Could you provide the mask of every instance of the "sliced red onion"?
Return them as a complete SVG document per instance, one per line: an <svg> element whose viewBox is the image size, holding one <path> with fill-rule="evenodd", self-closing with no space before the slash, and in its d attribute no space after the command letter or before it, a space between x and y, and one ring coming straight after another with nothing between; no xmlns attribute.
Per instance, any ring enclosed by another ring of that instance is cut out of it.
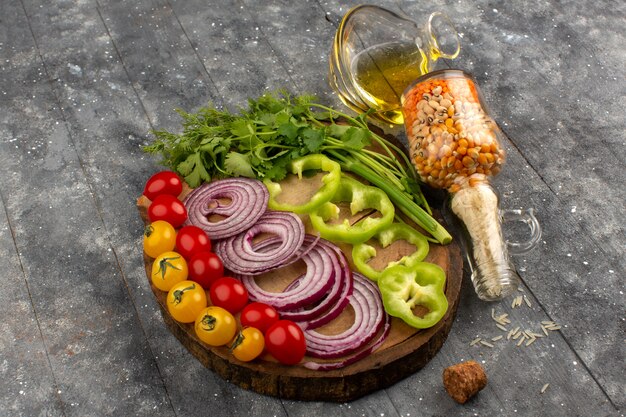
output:
<svg viewBox="0 0 626 417"><path fill-rule="evenodd" d="M280 317L297 322L302 329L313 329L321 326L331 321L338 316L349 303L348 297L352 294L353 288L353 283L352 272L342 251L337 247L322 239L319 243L336 254L342 272L340 277L332 287L328 294L317 304L312 307L308 306L296 310L282 311ZM300 285L300 280L295 280L286 290Z"/></svg>
<svg viewBox="0 0 626 417"><path fill-rule="evenodd" d="M229 178L204 184L192 190L190 194L183 200L188 212L188 218L184 225L194 225L203 229L211 239L222 239L236 235L252 227L265 212L269 198L268 190L261 181L247 178ZM208 217L211 215L218 215L226 217L218 222L209 222ZM219 202L220 197L230 199L230 203L225 205Z"/></svg>
<svg viewBox="0 0 626 417"><path fill-rule="evenodd" d="M313 361L304 362L303 366L309 369L321 371L325 371L337 369L345 367L362 359L378 349L382 346L390 332L391 326L391 320L390 316L386 314L385 317L385 324L382 332L378 338L371 345L341 360L332 362L326 362L322 363Z"/></svg>
<svg viewBox="0 0 626 417"><path fill-rule="evenodd" d="M354 309L355 317L353 325L342 333L334 335L325 335L311 329L303 330L307 343L307 352L309 356L327 359L336 358L352 354L366 345L373 339L382 327L386 314L383 307L378 287L372 282L358 273L354 273L354 293L349 297L350 303Z"/></svg>
<svg viewBox="0 0 626 417"><path fill-rule="evenodd" d="M341 264L337 259L336 252L327 248L332 243L323 244L324 240L307 234L304 239L304 245L311 245L316 239L320 240L301 258L306 265L307 269L305 274L299 278L299 285L282 292L269 292L259 287L252 275L237 275L248 291L251 300L270 304L280 312L295 309L315 303L328 293L333 285L343 272Z"/></svg>
<svg viewBox="0 0 626 417"><path fill-rule="evenodd" d="M302 247L305 235L305 228L300 218L291 212L267 211L258 219L257 223L246 231L235 236L216 242L213 250L221 257L224 267L235 274L257 275L293 262L299 258L294 256ZM270 242L261 245L252 243L254 238L263 233L272 234Z"/></svg>

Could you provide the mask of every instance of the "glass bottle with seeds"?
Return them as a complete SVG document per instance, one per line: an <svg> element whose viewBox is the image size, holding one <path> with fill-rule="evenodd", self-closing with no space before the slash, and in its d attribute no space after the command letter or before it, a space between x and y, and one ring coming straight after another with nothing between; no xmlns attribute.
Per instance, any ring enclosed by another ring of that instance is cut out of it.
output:
<svg viewBox="0 0 626 417"><path fill-rule="evenodd" d="M467 233L468 257L472 273L471 278L478 296L489 301L502 299L517 289L520 280L509 257L509 252L523 253L532 248L540 239L540 229L532 210L500 211L498 198L489 180L500 171L505 161L505 152L499 139L501 133L496 123L485 110L480 92L474 78L460 70L443 70L433 72L420 77L404 91L402 98L402 109L409 146L410 156L422 180L430 186L448 190L450 194L450 208L463 224ZM527 242L511 243L504 241L501 225L503 215L511 219L525 222L531 228L531 237Z"/></svg>

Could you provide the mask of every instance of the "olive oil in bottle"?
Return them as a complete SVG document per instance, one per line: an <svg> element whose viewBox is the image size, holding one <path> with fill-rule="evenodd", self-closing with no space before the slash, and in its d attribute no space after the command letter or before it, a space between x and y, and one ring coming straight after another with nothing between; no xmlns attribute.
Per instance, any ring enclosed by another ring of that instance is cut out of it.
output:
<svg viewBox="0 0 626 417"><path fill-rule="evenodd" d="M420 49L416 48L415 43L403 42L390 42L368 48L358 53L351 62L351 72L355 85L361 96L371 108L377 111L377 115L383 119L395 124L403 124L403 118L401 110L401 96L404 90L413 81L428 71L428 61Z"/></svg>

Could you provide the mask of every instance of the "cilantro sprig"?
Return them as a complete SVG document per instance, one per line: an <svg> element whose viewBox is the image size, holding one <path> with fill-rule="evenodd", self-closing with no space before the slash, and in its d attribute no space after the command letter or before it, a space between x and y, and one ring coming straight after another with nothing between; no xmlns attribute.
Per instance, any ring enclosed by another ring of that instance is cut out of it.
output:
<svg viewBox="0 0 626 417"><path fill-rule="evenodd" d="M293 96L283 92L276 94L266 94L256 99L248 99L248 108L242 109L237 115L213 106L202 107L195 114L177 110L183 120L181 133L174 133L164 130L154 130L155 141L143 149L148 153L160 155L162 164L178 172L192 188L214 179L238 176L279 181L286 177L288 162L311 153L322 153L341 164L342 169L350 171L385 191L399 209L433 236L440 243L449 243L452 237L431 215L430 209L420 189L418 175L404 152L394 144L369 129L365 114L353 116L315 102L315 97L308 95Z"/></svg>

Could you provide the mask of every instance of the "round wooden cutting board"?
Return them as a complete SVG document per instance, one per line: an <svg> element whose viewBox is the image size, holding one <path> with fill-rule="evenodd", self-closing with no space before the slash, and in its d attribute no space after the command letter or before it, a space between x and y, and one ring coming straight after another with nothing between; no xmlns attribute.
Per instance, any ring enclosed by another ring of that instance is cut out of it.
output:
<svg viewBox="0 0 626 417"><path fill-rule="evenodd" d="M445 270L447 279L445 292L450 306L443 319L432 328L421 330L414 329L398 319L393 318L389 336L381 347L363 359L343 368L329 371L314 371L300 365L288 366L278 363L268 353L247 364L235 359L226 347L209 347L196 337L192 324L177 323L168 313L165 301L167 294L151 285L166 325L180 341L202 364L233 384L259 393L287 399L301 400L347 402L391 385L424 367L435 355L444 343L451 328L459 302L462 276L462 260L459 247L455 242L446 246L432 244L426 261L438 264ZM264 275L257 282L268 290L279 291L298 275L300 264ZM411 247L403 241L398 241L384 249L376 247L379 252L375 262L383 263L411 252ZM336 333L349 327L353 319L352 307L348 307L337 319L320 329L321 333ZM147 208L151 202L142 195L137 202L142 219L147 223ZM147 277L150 281L153 260L144 254L144 259ZM338 245L351 263L350 245ZM285 183L283 193L288 196L291 185ZM303 217L308 233L312 230L307 218ZM302 185L298 184L298 194L302 196ZM186 189L178 198L182 198L190 191Z"/></svg>

